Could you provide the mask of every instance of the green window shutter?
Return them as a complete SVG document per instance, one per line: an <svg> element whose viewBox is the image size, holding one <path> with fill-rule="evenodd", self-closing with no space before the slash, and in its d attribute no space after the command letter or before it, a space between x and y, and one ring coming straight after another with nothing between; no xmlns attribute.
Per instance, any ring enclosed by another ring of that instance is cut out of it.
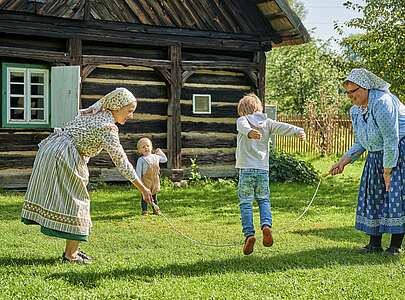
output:
<svg viewBox="0 0 405 300"><path fill-rule="evenodd" d="M51 67L51 128L59 127L63 127L65 123L73 119L77 114L79 109L80 89L80 84L81 80L80 73L80 66L61 66L59 67Z"/></svg>

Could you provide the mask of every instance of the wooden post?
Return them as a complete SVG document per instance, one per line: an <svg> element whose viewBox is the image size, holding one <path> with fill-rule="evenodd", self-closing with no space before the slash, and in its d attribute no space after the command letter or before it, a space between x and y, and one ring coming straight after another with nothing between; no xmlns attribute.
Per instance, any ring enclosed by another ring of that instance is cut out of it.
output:
<svg viewBox="0 0 405 300"><path fill-rule="evenodd" d="M168 160L168 167L172 172L172 177L175 176L176 170L181 169L181 108L180 104L182 80L181 49L181 45L176 45L169 48L169 54L171 62L170 72L171 74L171 81L169 93L168 107L167 138Z"/></svg>
<svg viewBox="0 0 405 300"><path fill-rule="evenodd" d="M255 55L255 61L258 65L257 84L257 92L258 96L261 100L264 108L265 106L265 81L266 61L266 56L264 51L257 51Z"/></svg>
<svg viewBox="0 0 405 300"><path fill-rule="evenodd" d="M81 39L73 38L68 40L68 51L70 58L70 65L82 65L82 41Z"/></svg>

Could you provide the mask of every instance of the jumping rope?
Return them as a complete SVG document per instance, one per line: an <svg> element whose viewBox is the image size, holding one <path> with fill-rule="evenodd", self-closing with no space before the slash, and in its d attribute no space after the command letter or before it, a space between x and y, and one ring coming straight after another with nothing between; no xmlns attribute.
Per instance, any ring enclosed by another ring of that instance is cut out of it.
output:
<svg viewBox="0 0 405 300"><path fill-rule="evenodd" d="M240 247L244 242L237 243L221 244L217 244L209 243L191 238L176 228L170 221L166 216L166 215L161 212L159 208L156 204L152 203L154 210L159 210L161 213L161 215L164 219L170 226L174 232L178 233L179 235L195 244L198 244L203 246L214 247ZM329 173L322 175L319 181L311 200L305 209L296 219L280 229L272 230L272 233L277 233L281 232L286 231L294 226L306 213L311 206L318 192L320 185L322 181L322 178L327 177Z"/></svg>

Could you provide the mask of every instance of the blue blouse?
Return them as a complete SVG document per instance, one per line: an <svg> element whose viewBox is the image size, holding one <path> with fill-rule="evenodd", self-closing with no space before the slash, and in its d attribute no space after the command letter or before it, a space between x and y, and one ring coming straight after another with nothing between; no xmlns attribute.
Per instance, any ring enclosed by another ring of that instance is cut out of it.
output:
<svg viewBox="0 0 405 300"><path fill-rule="evenodd" d="M353 106L350 111L355 137L355 142L345 155L355 161L366 150L373 152L383 150L383 164L384 168L391 168L396 167L399 153L398 145L400 140L405 136L405 105L401 103L397 97L390 93L379 90L370 89L368 97L368 109L364 110L358 106Z"/></svg>

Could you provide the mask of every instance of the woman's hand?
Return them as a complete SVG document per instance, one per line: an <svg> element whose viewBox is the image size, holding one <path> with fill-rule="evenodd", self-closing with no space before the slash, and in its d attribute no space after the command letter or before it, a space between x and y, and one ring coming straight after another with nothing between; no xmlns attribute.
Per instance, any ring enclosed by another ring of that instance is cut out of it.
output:
<svg viewBox="0 0 405 300"><path fill-rule="evenodd" d="M261 139L262 135L258 130L254 129L252 129L248 134L248 138L252 139L256 139L257 140Z"/></svg>
<svg viewBox="0 0 405 300"><path fill-rule="evenodd" d="M149 189L145 187L146 188L142 191L141 191L143 198L144 201L149 204L152 205L153 201L153 199L151 191Z"/></svg>
<svg viewBox="0 0 405 300"><path fill-rule="evenodd" d="M386 192L389 192L390 190L390 184L391 178L392 168L384 168L384 172L383 176L386 189Z"/></svg>
<svg viewBox="0 0 405 300"><path fill-rule="evenodd" d="M145 202L152 205L153 201L153 199L151 191L147 188L145 186L140 179L135 179L137 180L133 181L133 185L141 192L143 199Z"/></svg>
<svg viewBox="0 0 405 300"><path fill-rule="evenodd" d="M342 173L344 170L345 166L351 162L351 158L344 156L339 160L339 161L330 168L329 173L329 174L334 175L336 175Z"/></svg>

